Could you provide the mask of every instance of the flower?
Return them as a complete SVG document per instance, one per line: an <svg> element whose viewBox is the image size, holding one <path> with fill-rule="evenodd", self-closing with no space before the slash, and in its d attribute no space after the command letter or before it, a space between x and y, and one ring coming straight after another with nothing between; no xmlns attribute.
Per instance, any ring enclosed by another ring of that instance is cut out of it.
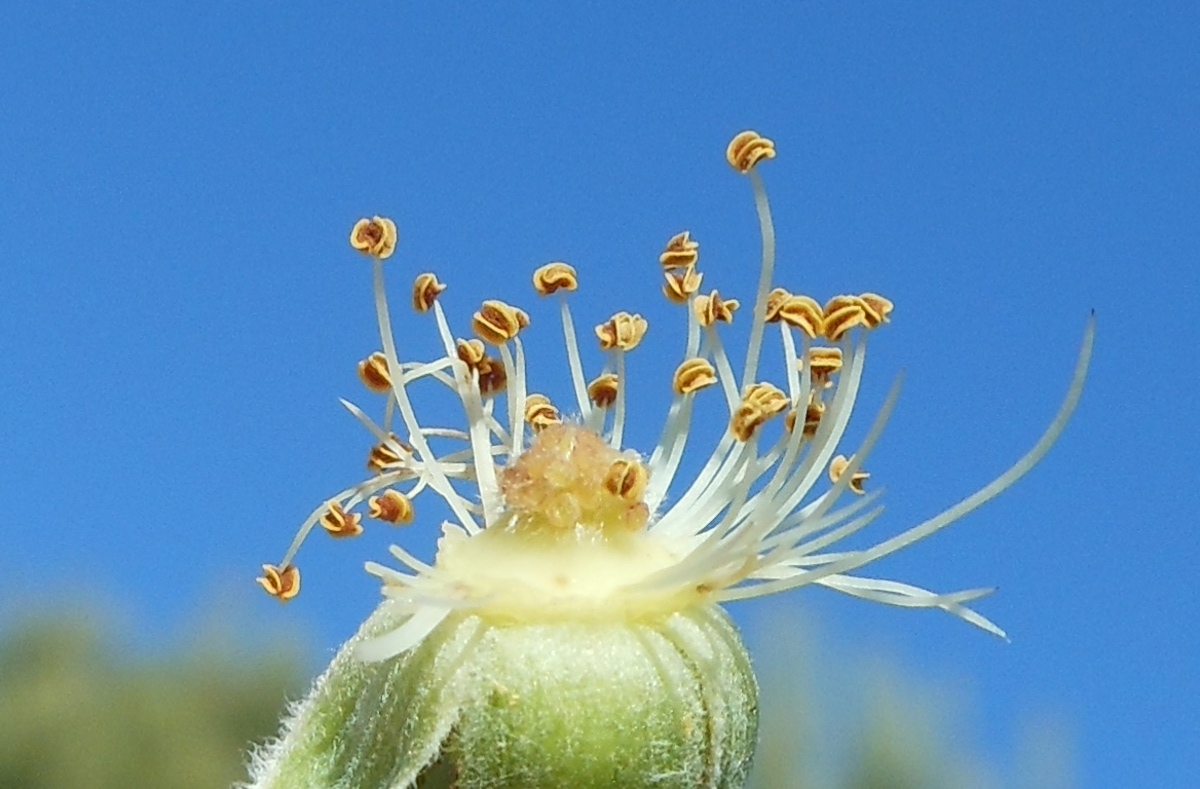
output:
<svg viewBox="0 0 1200 789"><path fill-rule="evenodd" d="M864 549L844 550L839 544L874 521L883 509L863 467L898 396L894 386L861 445L848 454L838 451L858 395L869 335L889 321L894 304L879 294L839 295L824 302L774 286L775 245L769 205L757 165L776 156L772 141L744 131L728 146L727 162L750 180L762 233L762 261L750 311L750 337L740 372L723 347L719 324L733 322L739 301L699 293L699 245L686 230L671 237L659 259L668 300L686 307L684 345L671 380L674 395L660 440L648 453L625 446L627 354L637 348L650 326L642 316L620 311L594 329L608 365L588 381L568 298L582 285L575 269L562 261L544 265L532 277L536 294L558 299L573 399L566 406L528 388L522 333L531 326L528 313L501 300L485 300L469 321L476 338L457 338L439 300L445 288L430 272L417 275L411 300L417 312L431 312L445 355L427 362L406 361L396 346L382 263L394 250L396 234L392 221L378 217L356 223L351 245L371 258L381 346L358 366L365 385L385 398L382 422L346 400L344 404L378 442L369 455L373 476L335 495L308 516L279 565L264 565L263 589L285 601L300 589L296 553L317 524L336 537L361 533L359 509L385 522L412 522L419 495L431 490L447 502L455 520L444 523L432 565L394 546L395 567L369 561L367 571L380 579L384 602L313 690L313 699L343 699L320 730L370 708L407 743L377 770L379 786L405 785L447 761L461 786L553 785L559 779L586 786L584 760L524 774L514 783L471 783L468 777L530 769L539 753L497 766L480 755L538 740L519 732L508 706L543 687L519 668L529 662L552 676L563 643L590 645L568 653L564 663L594 686L609 672L656 675L671 699L696 696L705 703L668 719L664 731L705 728L696 753L672 753L645 770L681 769L679 786L738 786L750 760L755 692L741 643L718 604L815 585L889 605L941 609L998 636L1004 631L967 605L991 592L988 588L939 593L896 581L857 575L867 565L938 531L1005 490L1039 461L1063 429L1081 395L1095 328L1090 320L1070 389L1056 417L1031 450L997 479L935 517ZM695 408L718 409L722 400L726 429L695 479L677 482ZM423 426L409 391L425 384L441 387L461 404L466 425L458 430ZM257 786L279 785L261 776L285 774L288 742L319 742L303 734L313 704L299 709L279 742L259 760ZM535 705L538 720L557 719L572 704L618 731L625 713L595 710L566 691L553 705ZM783 364L770 382L759 375L768 323L778 327ZM633 696L611 687L605 693L637 711L631 725L655 728L654 715L636 704L647 683L638 680ZM378 677L384 672L425 676L398 692ZM333 781L354 770L343 749L325 768ZM680 660L702 678L695 687L671 673ZM422 693L442 699L423 720L405 724L428 701ZM622 785L640 785L636 771L623 774ZM711 663L731 681L695 668ZM649 691L650 711L664 705ZM490 741L498 726L510 735ZM629 742L610 747L614 759Z"/></svg>

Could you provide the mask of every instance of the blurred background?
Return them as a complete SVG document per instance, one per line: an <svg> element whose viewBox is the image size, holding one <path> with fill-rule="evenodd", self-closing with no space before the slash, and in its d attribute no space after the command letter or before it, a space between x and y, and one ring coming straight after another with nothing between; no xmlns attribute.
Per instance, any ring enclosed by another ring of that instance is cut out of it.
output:
<svg viewBox="0 0 1200 789"><path fill-rule="evenodd" d="M749 299L759 250L750 189L722 160L728 138L750 127L776 140L780 157L763 168L779 236L779 283L818 296L877 290L897 302L893 322L874 338L853 444L901 370L905 392L869 467L889 509L862 539L881 539L942 510L1007 468L1039 435L1064 394L1089 310L1100 328L1087 391L1072 424L1046 460L1013 490L953 527L871 571L938 590L999 586L979 607L1012 636L1007 644L940 613L898 611L813 589L733 606L768 687L759 786L1194 786L1200 773L1197 602L1188 585L1197 560L1197 330L1184 309L1197 296L1200 227L1200 11L1191 2L829 3L530 3L481 6L310 3L98 4L10 1L0 9L0 491L6 506L0 555L0 787L222 786L238 777L248 742L271 732L285 698L297 695L375 605L378 587L360 568L394 540L428 558L440 514L431 506L405 534L377 530L350 544L315 540L300 553L305 593L282 608L252 583L261 563L279 560L299 522L328 495L360 479L369 438L336 401L360 396L353 364L376 347L366 268L345 242L354 219L379 212L397 219L402 243L389 268L400 300L412 273L433 268L450 286L443 302L460 329L482 298L500 297L531 308L533 384L553 395L568 392L553 310L536 303L526 279L535 266L560 258L580 269L576 319L586 327L623 308L648 316L652 333L630 362L635 403L627 443L649 450L666 411L667 381L655 360L677 355L681 320L658 295L657 252L685 227L701 242L705 286ZM434 353L429 323L404 313L400 330L414 358Z"/></svg>

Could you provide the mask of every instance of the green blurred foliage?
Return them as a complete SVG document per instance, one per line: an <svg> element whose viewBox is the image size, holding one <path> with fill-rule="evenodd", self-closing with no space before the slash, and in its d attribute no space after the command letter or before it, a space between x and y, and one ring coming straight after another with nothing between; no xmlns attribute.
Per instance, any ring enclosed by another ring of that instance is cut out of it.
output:
<svg viewBox="0 0 1200 789"><path fill-rule="evenodd" d="M208 789L227 787L244 776L248 743L260 741L274 732L286 697L296 695L303 687L299 659L268 655L248 659L227 648L210 646L186 649L152 659L136 659L120 649L84 618L47 615L11 626L0 640L0 789Z"/></svg>
<svg viewBox="0 0 1200 789"><path fill-rule="evenodd" d="M198 639L203 647L181 647L153 658L140 658L116 644L92 618L46 614L7 628L0 638L0 789L221 789L245 778L249 748L274 734L286 699L302 694L307 682L301 653L287 646L247 653L227 637ZM999 786L1071 787L1067 756L1055 754L1056 779L1042 770L1000 783L963 743L951 700L922 683L898 677L893 669L823 672L809 640L802 642L793 627L787 638L772 637L770 646L751 644L762 686L761 743L748 789L986 789ZM812 692L819 674L823 696Z"/></svg>

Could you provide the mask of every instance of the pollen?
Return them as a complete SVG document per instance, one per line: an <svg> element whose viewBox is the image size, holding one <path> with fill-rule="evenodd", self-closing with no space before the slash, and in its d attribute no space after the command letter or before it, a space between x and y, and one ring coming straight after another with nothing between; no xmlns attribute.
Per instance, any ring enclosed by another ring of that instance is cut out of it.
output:
<svg viewBox="0 0 1200 789"><path fill-rule="evenodd" d="M320 524L330 535L336 538L354 537L360 535L363 531L360 514L346 511L341 504L336 501L330 501L327 510L320 518Z"/></svg>
<svg viewBox="0 0 1200 789"><path fill-rule="evenodd" d="M837 296L825 304L823 312L822 332L825 338L834 342L841 340L850 330L858 326L868 326L867 313L867 308L861 299L855 296Z"/></svg>
<svg viewBox="0 0 1200 789"><path fill-rule="evenodd" d="M390 489L378 496L370 497L368 501L368 517L393 524L410 524L414 518L414 507L410 498L397 490Z"/></svg>
<svg viewBox="0 0 1200 789"><path fill-rule="evenodd" d="M772 302L768 301L767 322L782 322L801 331L811 339L821 336L824 330L824 312L820 304L810 296L789 294L784 291L782 296L777 295L773 311Z"/></svg>
<svg viewBox="0 0 1200 789"><path fill-rule="evenodd" d="M559 412L545 395L539 394L531 394L526 399L524 413L525 420L535 432L540 432L549 427L561 424L562 420Z"/></svg>
<svg viewBox="0 0 1200 789"><path fill-rule="evenodd" d="M769 383L758 383L748 388L743 397L741 402L731 419L730 431L738 441L747 442L762 424L788 409L791 401L781 390Z"/></svg>
<svg viewBox="0 0 1200 789"><path fill-rule="evenodd" d="M438 296L445 291L447 286L439 281L434 273L426 272L415 277L412 294L412 304L415 311L421 314L430 310Z"/></svg>
<svg viewBox="0 0 1200 789"><path fill-rule="evenodd" d="M257 583L269 594L282 602L286 602L297 596L300 590L300 576L298 568L290 564L279 566L268 564L262 564L263 575L255 579Z"/></svg>
<svg viewBox="0 0 1200 789"><path fill-rule="evenodd" d="M831 482L836 484L845 473L852 460L843 455L837 455L830 462L828 472ZM871 474L861 470L857 470L852 474L847 487L854 493L862 496L865 492L864 484Z"/></svg>
<svg viewBox="0 0 1200 789"><path fill-rule="evenodd" d="M615 314L606 322L595 327L595 332L600 342L600 347L604 350L618 349L624 351L632 350L638 346L645 335L648 328L648 322L640 315L622 311Z"/></svg>
<svg viewBox="0 0 1200 789"><path fill-rule="evenodd" d="M808 359L808 366L814 383L819 383L825 386L831 385L830 377L843 368L843 355L840 348L826 347L814 347L809 350ZM800 365L800 371L804 370L803 364Z"/></svg>
<svg viewBox="0 0 1200 789"><path fill-rule="evenodd" d="M486 354L483 342L477 339L465 340L459 338L456 342L456 355L476 377L481 395L487 397L503 391L507 382L507 375L500 361Z"/></svg>
<svg viewBox="0 0 1200 789"><path fill-rule="evenodd" d="M709 327L717 322L732 323L734 311L738 309L740 305L737 299L722 299L718 291L714 290L709 295L697 297L694 306L695 312L701 326Z"/></svg>
<svg viewBox="0 0 1200 789"><path fill-rule="evenodd" d="M376 352L358 363L358 374L360 379L369 390L376 393L385 393L390 391L392 383L386 356L380 352Z"/></svg>
<svg viewBox="0 0 1200 789"><path fill-rule="evenodd" d="M715 369L710 362L702 358L692 358L681 363L675 372L673 379L673 389L678 395L690 394L713 385L718 381Z"/></svg>
<svg viewBox="0 0 1200 789"><path fill-rule="evenodd" d="M544 296L553 294L560 290L575 291L578 287L578 278L575 269L571 266L562 262L551 262L537 269L533 276L533 285L538 294Z"/></svg>
<svg viewBox="0 0 1200 789"><path fill-rule="evenodd" d="M613 405L617 399L619 388L619 381L618 376L612 373L605 373L595 379L588 385L587 390L590 401L599 408L607 408Z"/></svg>
<svg viewBox="0 0 1200 789"><path fill-rule="evenodd" d="M690 267L682 270L664 272L665 283L662 289L665 297L674 304L683 304L699 290L703 276L694 268Z"/></svg>
<svg viewBox="0 0 1200 789"><path fill-rule="evenodd" d="M689 231L684 231L670 238L664 251L660 256L659 260L662 267L668 270L693 268L698 262L699 243L691 239Z"/></svg>
<svg viewBox="0 0 1200 789"><path fill-rule="evenodd" d="M489 300L484 302L479 311L473 314L472 328L478 336L488 343L499 346L515 338L520 331L529 326L529 317L527 313L502 301L496 300Z"/></svg>
<svg viewBox="0 0 1200 789"><path fill-rule="evenodd" d="M761 160L774 158L776 154L774 142L753 131L747 130L736 135L727 147L726 156L727 162L741 174L749 174Z"/></svg>
<svg viewBox="0 0 1200 789"><path fill-rule="evenodd" d="M365 254L382 260L390 257L396 248L398 237L397 227L391 219L377 216L370 219L365 218L358 220L353 227L350 236L350 243L353 248Z"/></svg>

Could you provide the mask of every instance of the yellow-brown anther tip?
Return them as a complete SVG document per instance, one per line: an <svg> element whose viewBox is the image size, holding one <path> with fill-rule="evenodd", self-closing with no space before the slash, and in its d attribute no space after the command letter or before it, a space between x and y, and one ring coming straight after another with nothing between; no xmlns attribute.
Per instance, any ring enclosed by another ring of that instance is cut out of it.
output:
<svg viewBox="0 0 1200 789"><path fill-rule="evenodd" d="M630 503L640 503L646 490L649 474L648 469L638 461L625 457L615 460L611 465L603 483L606 491Z"/></svg>
<svg viewBox="0 0 1200 789"><path fill-rule="evenodd" d="M747 388L741 402L731 417L730 430L736 440L747 442L762 424L788 409L791 403L787 396L774 385L767 383L756 383Z"/></svg>
<svg viewBox="0 0 1200 789"><path fill-rule="evenodd" d="M391 390L391 381L387 358L382 352L375 352L358 363L358 374L360 379L369 390L376 393L385 393Z"/></svg>
<svg viewBox="0 0 1200 789"><path fill-rule="evenodd" d="M773 141L761 136L755 131L747 130L736 135L728 145L726 153L727 162L736 170L743 175L748 174L761 160L774 158L776 153Z"/></svg>
<svg viewBox="0 0 1200 789"><path fill-rule="evenodd" d="M870 328L875 328L883 323L890 322L890 314L894 307L893 302L885 297L875 293L864 293L858 297L864 308L866 324Z"/></svg>
<svg viewBox="0 0 1200 789"><path fill-rule="evenodd" d="M836 484L843 475L850 464L850 460L843 455L838 455L831 460L828 471L831 482ZM867 472L859 470L854 472L848 483L847 487L854 493L860 495L865 493L864 484L871 474Z"/></svg>
<svg viewBox="0 0 1200 789"><path fill-rule="evenodd" d="M405 525L412 522L415 514L411 499L406 495L398 491L389 489L380 495L371 497L368 501L368 517L397 525Z"/></svg>
<svg viewBox="0 0 1200 789"><path fill-rule="evenodd" d="M616 401L619 389L619 380L617 374L607 373L598 377L588 385L588 395L594 405L600 408L608 408Z"/></svg>
<svg viewBox="0 0 1200 789"><path fill-rule="evenodd" d="M708 360L697 357L686 360L678 366L673 377L673 387L675 392L680 395L692 393L716 384L718 380L715 369Z"/></svg>
<svg viewBox="0 0 1200 789"><path fill-rule="evenodd" d="M533 275L532 279L535 290L542 296L553 294L559 290L574 291L578 289L578 277L575 269L568 264L561 262L551 262L537 269Z"/></svg>
<svg viewBox="0 0 1200 789"><path fill-rule="evenodd" d="M363 218L357 221L350 232L350 243L353 248L367 255L381 259L385 259L391 256L395 250L398 239L398 232L395 224L391 219L375 216L369 219Z"/></svg>
<svg viewBox="0 0 1200 789"><path fill-rule="evenodd" d="M424 272L415 277L412 294L412 303L414 310L420 313L426 312L432 308L434 302L441 293L445 291L447 286L439 281L433 272Z"/></svg>
<svg viewBox="0 0 1200 789"><path fill-rule="evenodd" d="M558 425L562 423L561 416L558 410L545 395L537 394L531 394L526 399L524 410L525 421L530 424L535 432L539 432L553 425Z"/></svg>
<svg viewBox="0 0 1200 789"><path fill-rule="evenodd" d="M632 314L623 311L615 314L606 322L595 327L595 332L603 350L619 349L625 351L630 351L637 347L644 337L648 328L648 322L640 314Z"/></svg>
<svg viewBox="0 0 1200 789"><path fill-rule="evenodd" d="M718 291L714 290L709 295L697 297L694 303L694 311L701 326L708 327L717 322L732 323L733 313L739 308L740 304L737 299L722 299Z"/></svg>
<svg viewBox="0 0 1200 789"><path fill-rule="evenodd" d="M860 297L843 295L834 297L825 306L823 310L822 333L825 338L831 341L838 341L856 326L868 326L867 309Z"/></svg>
<svg viewBox="0 0 1200 789"><path fill-rule="evenodd" d="M263 575L256 578L256 582L269 594L282 602L286 602L297 596L300 590L300 575L297 567L290 564L279 566L268 564L262 564Z"/></svg>
<svg viewBox="0 0 1200 789"><path fill-rule="evenodd" d="M467 340L460 339L456 340L456 352L459 359L472 371L478 376L478 383L481 395L489 396L499 392L506 388L507 378L502 362L486 354L483 342L478 339Z"/></svg>
<svg viewBox="0 0 1200 789"><path fill-rule="evenodd" d="M765 322L770 323L778 323L781 319L780 312L783 306L792 295L790 292L782 288L775 288L768 294L765 311Z"/></svg>
<svg viewBox="0 0 1200 789"><path fill-rule="evenodd" d="M529 317L524 311L498 300L487 300L473 316L472 327L476 334L486 342L495 345L501 345L517 336L520 331L529 325Z"/></svg>
<svg viewBox="0 0 1200 789"><path fill-rule="evenodd" d="M669 270L694 267L698 260L699 243L690 238L690 231L684 231L670 238L666 245L664 252L660 254L659 261L663 268Z"/></svg>
<svg viewBox="0 0 1200 789"><path fill-rule="evenodd" d="M824 382L829 386L829 377L841 370L843 363L843 356L840 348L820 347L813 347L809 349L808 363L812 379L819 382ZM800 368L803 372L804 363L800 362Z"/></svg>
<svg viewBox="0 0 1200 789"><path fill-rule="evenodd" d="M665 283L662 289L665 297L674 304L685 304L689 297L695 294L699 289L703 276L693 267L689 267L682 270L664 272Z"/></svg>
<svg viewBox="0 0 1200 789"><path fill-rule="evenodd" d="M824 324L824 313L821 305L809 296L788 294L787 296L775 295L778 303L773 312L775 318L789 325L802 331L810 338L821 336ZM771 307L768 303L768 316L772 315ZM779 290L772 293L778 294Z"/></svg>
<svg viewBox="0 0 1200 789"><path fill-rule="evenodd" d="M363 531L360 514L348 512L338 502L330 502L326 513L322 515L319 522L324 529L332 536L336 538L354 537L360 535Z"/></svg>

